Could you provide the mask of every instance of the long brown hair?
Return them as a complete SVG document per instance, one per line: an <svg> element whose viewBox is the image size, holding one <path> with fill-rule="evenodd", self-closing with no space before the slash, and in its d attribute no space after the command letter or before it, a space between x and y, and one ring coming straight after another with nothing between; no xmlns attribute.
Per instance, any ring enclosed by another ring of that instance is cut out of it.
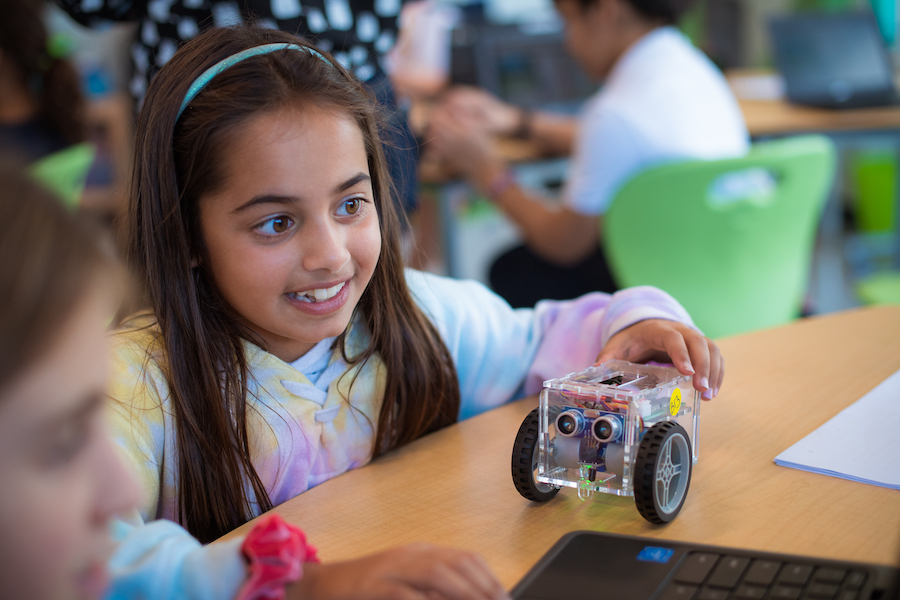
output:
<svg viewBox="0 0 900 600"><path fill-rule="evenodd" d="M179 521L201 541L213 540L252 517L251 498L245 490L245 477L261 511L273 505L250 460L246 415L248 368L241 341L252 337L236 323L204 264L192 269L192 258L205 256L198 220L197 199L223 185L221 151L234 140L235 129L255 114L291 107L326 106L352 116L363 134L382 237L380 260L354 314L369 330L372 344L358 356L347 356L344 334L337 339L348 363L359 364L377 354L385 365L388 377L372 455L376 456L457 420L459 391L454 363L434 327L416 306L405 283L399 240L399 220L390 197L389 182L378 134L376 109L360 84L331 58L332 64L303 52L287 50L247 59L216 76L176 121L176 114L190 84L211 65L242 50L264 44L283 42L308 45L290 34L261 28L242 27L208 30L180 49L153 80L137 124L134 169L129 211L129 256L143 277L161 332L168 363L162 366L167 377L177 425L178 467L177 513Z"/></svg>
<svg viewBox="0 0 900 600"><path fill-rule="evenodd" d="M86 136L85 104L76 70L67 60L58 56L48 46L48 37L42 18L43 2L35 0L3 0L3 17L0 21L0 45L4 58L14 64L23 84L30 90L38 104L38 117L46 123L50 124L66 143L73 144L83 141Z"/></svg>
<svg viewBox="0 0 900 600"><path fill-rule="evenodd" d="M0 159L0 389L14 380L54 343L60 330L100 278L100 272L113 266L111 260L96 242L96 232L67 213L57 198L24 175L21 166L12 163L7 159Z"/></svg>

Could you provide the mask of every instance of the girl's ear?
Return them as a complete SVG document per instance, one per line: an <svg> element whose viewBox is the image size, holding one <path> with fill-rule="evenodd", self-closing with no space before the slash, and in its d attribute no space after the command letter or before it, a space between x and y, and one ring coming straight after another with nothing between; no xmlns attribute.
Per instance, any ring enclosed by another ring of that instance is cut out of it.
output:
<svg viewBox="0 0 900 600"><path fill-rule="evenodd" d="M192 269L197 268L201 263L200 259L196 257L192 257L190 265Z"/></svg>

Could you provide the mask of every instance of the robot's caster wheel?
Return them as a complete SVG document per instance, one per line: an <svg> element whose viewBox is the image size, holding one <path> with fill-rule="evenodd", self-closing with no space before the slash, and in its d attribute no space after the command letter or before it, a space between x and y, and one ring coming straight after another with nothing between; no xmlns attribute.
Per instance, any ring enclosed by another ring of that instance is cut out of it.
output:
<svg viewBox="0 0 900 600"><path fill-rule="evenodd" d="M690 441L684 428L675 421L665 421L654 425L645 433L640 443L635 462L634 495L637 507L641 515L652 523L660 524L669 522L676 517L683 505L688 491L691 476L692 460Z"/></svg>
<svg viewBox="0 0 900 600"><path fill-rule="evenodd" d="M560 488L547 484L537 482L535 478L537 473L539 452L538 444L539 416L538 408L530 412L521 425L517 434L512 454L512 478L518 492L529 501L544 502L553 498L558 492Z"/></svg>

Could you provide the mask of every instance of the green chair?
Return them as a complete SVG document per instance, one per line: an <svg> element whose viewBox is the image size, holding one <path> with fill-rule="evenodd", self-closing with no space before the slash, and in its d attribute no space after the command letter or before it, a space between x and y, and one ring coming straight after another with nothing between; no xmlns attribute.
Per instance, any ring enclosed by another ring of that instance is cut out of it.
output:
<svg viewBox="0 0 900 600"><path fill-rule="evenodd" d="M71 146L46 156L36 161L29 166L29 172L33 178L42 183L61 198L66 206L73 210L77 208L86 182L87 176L95 156L95 147L91 144L86 142Z"/></svg>
<svg viewBox="0 0 900 600"><path fill-rule="evenodd" d="M612 272L620 286L651 285L664 289L680 301L707 336L714 338L783 324L799 316L806 289L817 225L832 183L835 164L834 146L825 136L804 136L756 143L745 157L722 160L677 162L647 169L628 181L616 195L603 221L602 239Z"/></svg>

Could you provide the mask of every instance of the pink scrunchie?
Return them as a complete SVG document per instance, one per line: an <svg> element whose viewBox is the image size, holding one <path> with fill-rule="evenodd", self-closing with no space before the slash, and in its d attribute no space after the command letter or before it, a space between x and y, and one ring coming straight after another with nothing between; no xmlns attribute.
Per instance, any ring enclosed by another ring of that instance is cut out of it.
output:
<svg viewBox="0 0 900 600"><path fill-rule="evenodd" d="M281 600L285 599L286 585L299 579L302 575L302 563L307 562L319 562L315 548L306 542L305 534L301 529L286 522L278 514L272 514L262 518L246 537L241 546L241 551L248 562L249 576L239 591L236 600Z"/></svg>

